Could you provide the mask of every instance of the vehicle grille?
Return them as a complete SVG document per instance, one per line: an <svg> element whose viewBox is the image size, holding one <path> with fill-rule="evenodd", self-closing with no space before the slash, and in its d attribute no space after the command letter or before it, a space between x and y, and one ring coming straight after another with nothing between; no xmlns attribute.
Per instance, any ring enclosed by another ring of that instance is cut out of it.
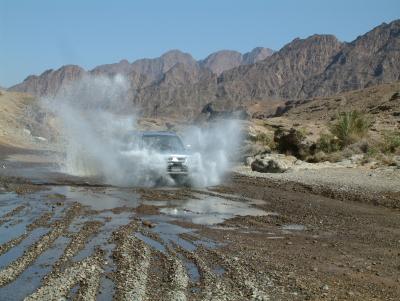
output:
<svg viewBox="0 0 400 301"><path fill-rule="evenodd" d="M176 169L178 169L182 172L186 172L188 171L188 167L185 165L179 163L176 163L172 164L167 167L167 171L169 172L176 171Z"/></svg>

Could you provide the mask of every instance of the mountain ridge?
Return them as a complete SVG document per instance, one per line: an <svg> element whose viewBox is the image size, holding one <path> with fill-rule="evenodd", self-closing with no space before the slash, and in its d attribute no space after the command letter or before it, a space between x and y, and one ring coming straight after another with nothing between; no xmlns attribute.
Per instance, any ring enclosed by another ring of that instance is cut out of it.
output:
<svg viewBox="0 0 400 301"><path fill-rule="evenodd" d="M363 88L400 79L400 19L389 23L383 23L350 42L341 42L335 36L327 34L322 35L316 34L303 39L297 38L288 43L278 51L274 52L267 48L256 48L245 54L229 50L216 51L202 60L196 61L190 54L177 50L168 51L158 58L137 60L131 63L125 60L113 64L101 65L87 72L78 66L69 65L56 70L49 70L38 76L30 76L25 81L10 88L10 90L30 93L39 96L55 94L61 86L79 78L85 74L90 74L112 76L116 74L122 74L128 77L130 84L130 98L144 115L152 115L157 107L157 114L174 114L193 117L206 105L210 103L220 110L233 110L254 101L266 101L275 99L288 100L332 95L336 93Z"/></svg>
<svg viewBox="0 0 400 301"><path fill-rule="evenodd" d="M142 75L141 85L136 81L131 82L135 89L152 84L161 80L166 73L177 64L181 63L194 72L198 72L202 68L207 69L212 72L214 67L219 73L237 65L225 61L230 59L220 55L220 51L210 54L209 57L214 54L220 57L214 63L213 68L207 68L202 62L207 59L197 61L188 53L183 52L177 49L172 49L155 58L144 58L135 60L131 64L128 60L123 59L116 63L99 65L90 70L86 70L80 66L71 64L62 66L56 70L52 69L46 70L39 75L29 75L20 83L9 88L10 91L24 92L38 96L54 95L58 92L60 87L57 86L57 82L51 81L51 76L55 76L58 80L58 75L66 73L68 78L67 82L75 80L86 74L113 76L120 74L125 76L132 77L134 73ZM248 57L253 53L257 53L249 60L252 62L263 59L273 51L269 48L257 47L251 51L243 54L237 52L239 55L247 58L243 65L249 61ZM61 86L66 83L61 80L58 85ZM243 62L240 60L239 65ZM75 77L71 74L75 73Z"/></svg>

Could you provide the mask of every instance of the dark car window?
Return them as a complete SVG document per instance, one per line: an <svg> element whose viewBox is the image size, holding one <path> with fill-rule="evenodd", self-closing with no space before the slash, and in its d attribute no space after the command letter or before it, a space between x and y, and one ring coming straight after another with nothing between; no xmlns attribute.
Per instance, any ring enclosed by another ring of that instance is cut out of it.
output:
<svg viewBox="0 0 400 301"><path fill-rule="evenodd" d="M179 137L175 136L165 135L146 135L142 137L143 141L143 146L150 149L162 152L182 152L184 151L184 147Z"/></svg>

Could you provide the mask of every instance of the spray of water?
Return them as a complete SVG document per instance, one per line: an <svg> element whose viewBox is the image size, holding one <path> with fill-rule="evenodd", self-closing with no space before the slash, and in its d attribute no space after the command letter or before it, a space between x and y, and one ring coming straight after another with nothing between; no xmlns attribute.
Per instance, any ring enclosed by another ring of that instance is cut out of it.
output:
<svg viewBox="0 0 400 301"><path fill-rule="evenodd" d="M219 184L235 159L235 151L239 145L240 137L240 127L237 120L221 120L211 123L207 128L190 127L185 131L183 135L185 142L191 145L192 153L192 159L195 169L191 175L192 183L197 186L206 186Z"/></svg>
<svg viewBox="0 0 400 301"><path fill-rule="evenodd" d="M123 76L107 77L87 76L64 88L54 97L43 99L41 104L57 119L59 126L59 143L62 147L64 154L59 164L63 172L79 176L93 176L101 178L107 183L117 185L154 186L162 179L164 184L174 184L173 180L166 175L167 164L165 155L151 149L139 147L130 139L138 129L136 114L132 103L127 96L129 87L128 83ZM220 121L210 125L205 129L194 127L187 128L182 135L185 143L190 144L192 153L189 157L190 172L190 181L197 186L202 186L218 184L229 167L232 152L239 142L239 127L236 121Z"/></svg>

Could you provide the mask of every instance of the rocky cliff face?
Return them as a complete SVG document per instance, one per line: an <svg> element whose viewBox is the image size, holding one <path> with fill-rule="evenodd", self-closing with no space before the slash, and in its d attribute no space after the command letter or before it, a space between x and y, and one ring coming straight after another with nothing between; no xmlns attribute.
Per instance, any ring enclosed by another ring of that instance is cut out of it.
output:
<svg viewBox="0 0 400 301"><path fill-rule="evenodd" d="M87 72L79 66L70 65L64 66L57 70L48 70L38 76L34 75L28 77L21 83L10 88L11 91L25 92L37 96L54 95L63 86L74 80L80 79L83 74L90 74L98 76L113 76L120 74L128 78L133 90L144 88L153 85L160 84L160 88L168 85L172 88L185 84L190 84L203 78L205 74L212 72L218 74L234 67L263 59L273 51L271 49L259 47L250 52L243 55L238 52L232 51L221 51L212 54L204 60L200 61L196 61L190 54L175 50L168 51L160 57L151 59L146 58L137 60L130 64L127 60L122 60L118 63L101 65L96 67L92 70Z"/></svg>
<svg viewBox="0 0 400 301"><path fill-rule="evenodd" d="M204 60L200 61L201 66L210 69L213 73L217 74L221 74L223 71L228 70L241 65L242 61L242 55L240 52L227 50L223 50L211 54L207 57Z"/></svg>
<svg viewBox="0 0 400 301"><path fill-rule="evenodd" d="M21 83L17 85L10 88L11 91L24 92L31 94L35 96L40 96L53 95L57 93L61 87L67 85L73 81L81 79L86 72L83 68L75 65L67 65L55 71L51 69L44 72L39 76L33 75L29 76Z"/></svg>
<svg viewBox="0 0 400 301"><path fill-rule="evenodd" d="M171 50L161 56L161 57L153 59L141 59L136 61L132 63L132 69L138 73L143 74L147 77L152 81L157 81L161 79L167 71L168 71L177 64L181 64L188 67L190 69L197 69L197 63L190 54L182 52L178 50Z"/></svg>
<svg viewBox="0 0 400 301"><path fill-rule="evenodd" d="M249 52L242 55L241 53L236 51L224 50L213 53L206 58L204 60L200 61L200 65L210 70L214 73L218 75L227 70L232 69L241 65L253 64L257 62L265 59L269 56L273 54L273 51L268 48L258 47Z"/></svg>
<svg viewBox="0 0 400 301"><path fill-rule="evenodd" d="M350 43L343 43L339 41L332 35L314 35L305 39L296 39L277 52L263 60L249 65L242 65L223 72L218 76L209 77L204 81L189 86L171 87L170 92L163 95L163 100L167 99L178 108L180 103L196 102L199 108L211 102L216 110L231 110L245 106L255 101L263 102L275 99L289 100L325 96L379 84L392 82L400 78L400 38L399 33L400 19L390 23L381 25ZM193 106L185 106L184 110L191 112ZM174 94L174 98L167 97Z"/></svg>
<svg viewBox="0 0 400 301"><path fill-rule="evenodd" d="M323 73L309 79L305 82L299 97L322 96L331 95L339 92L359 89L382 83L388 83L400 79L400 20L387 24L383 24L375 28L369 32L350 43L345 44L326 67Z"/></svg>
<svg viewBox="0 0 400 301"><path fill-rule="evenodd" d="M253 64L259 61L261 61L272 55L274 52L273 50L269 48L257 47L251 51L247 53L245 53L242 57L242 64Z"/></svg>
<svg viewBox="0 0 400 301"><path fill-rule="evenodd" d="M30 76L22 83L9 89L41 96L56 93L62 86L80 78L86 73L98 75L112 76L116 74L123 74L128 78L131 88L129 96L132 100L145 115L165 114L188 117L196 115L207 103L213 103L213 107L218 110L230 110L247 105L252 102L266 102L273 99L288 100L330 95L340 92L363 88L381 83L391 82L400 79L400 19L387 24L382 24L350 43L342 43L331 35L314 35L305 39L295 39L274 54L269 48L256 48L242 55L238 52L225 50L214 53L203 60L197 61L189 54L174 50L168 52L158 58L138 60L132 63L124 60L119 63L99 66L88 72L77 66L65 66L55 71L49 70L38 76Z"/></svg>
<svg viewBox="0 0 400 301"><path fill-rule="evenodd" d="M301 88L304 81L310 77L322 72L326 66L340 49L342 45L334 36L326 35L315 35L305 39L296 39L268 58L258 63L239 67L225 72L219 77L219 89L217 94L217 98L225 98L234 101L252 99L279 98L279 99L296 98Z"/></svg>

